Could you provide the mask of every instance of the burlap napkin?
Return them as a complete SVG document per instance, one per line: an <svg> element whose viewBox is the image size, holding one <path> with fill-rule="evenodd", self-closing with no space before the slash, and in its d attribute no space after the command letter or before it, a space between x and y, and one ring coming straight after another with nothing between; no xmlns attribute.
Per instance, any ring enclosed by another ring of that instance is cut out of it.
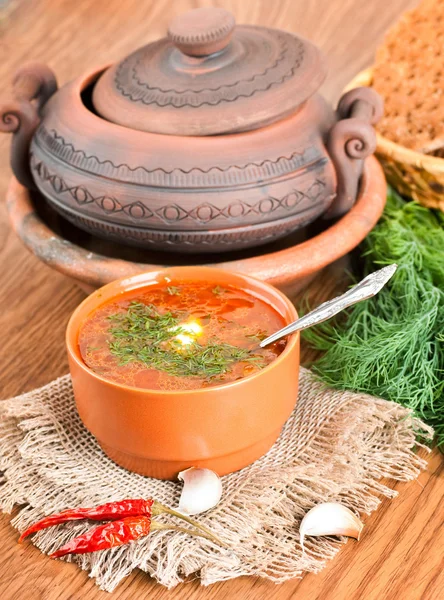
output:
<svg viewBox="0 0 444 600"><path fill-rule="evenodd" d="M338 551L343 540L332 537L307 538L305 555L301 550L298 531L301 518L315 504L325 501L338 501L360 513L369 513L378 507L380 496L392 497L396 494L380 481L383 476L403 481L415 478L427 463L414 453L417 438L430 439L433 431L399 405L365 395L332 390L315 380L309 371L301 369L298 402L279 439L267 455L249 467L223 478L224 493L220 505L199 519L228 543L230 550L223 549L202 538L192 538L180 533L158 531L132 545L73 558L80 567L88 571L102 589L112 591L134 568L141 568L166 587L173 587L191 574L198 574L204 585L244 575L255 575L279 582L320 570ZM40 389L1 403L0 456L0 509L9 513L15 504L26 504L11 522L20 531L43 515L71 507L86 506L131 497L153 497L173 507L178 506L180 484L147 478L126 471L109 460L83 426L76 413L69 375L65 376ZM53 551L71 538L87 530L92 524L78 523L46 530L34 536L33 543L46 553Z"/></svg>

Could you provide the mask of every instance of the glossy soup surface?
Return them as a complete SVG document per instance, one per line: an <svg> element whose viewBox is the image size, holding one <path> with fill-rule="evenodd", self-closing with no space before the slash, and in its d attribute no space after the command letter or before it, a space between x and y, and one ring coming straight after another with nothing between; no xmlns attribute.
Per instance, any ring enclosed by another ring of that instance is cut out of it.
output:
<svg viewBox="0 0 444 600"><path fill-rule="evenodd" d="M127 293L102 305L85 320L79 332L79 344L81 355L87 366L100 375L115 382L140 388L170 390L175 389L195 389L235 381L262 369L276 358L285 349L286 341L282 340L261 350L258 345L261 340L285 325L283 318L268 304L238 288L195 282L196 283L159 284Z"/></svg>

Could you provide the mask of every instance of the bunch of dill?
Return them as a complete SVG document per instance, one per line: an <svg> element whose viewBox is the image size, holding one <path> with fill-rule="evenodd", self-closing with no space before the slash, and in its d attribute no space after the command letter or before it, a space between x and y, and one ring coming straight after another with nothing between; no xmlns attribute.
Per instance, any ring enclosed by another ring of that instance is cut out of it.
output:
<svg viewBox="0 0 444 600"><path fill-rule="evenodd" d="M314 366L314 370L325 382L336 387L365 392L397 402L412 409L435 429L438 444L444 450L444 216L413 202L404 202L394 191L390 191L382 218L363 244L363 257L365 275L384 265L398 263L398 269L394 276L376 297L351 307L346 317L324 323L305 333L305 337L316 349L326 351Z"/></svg>

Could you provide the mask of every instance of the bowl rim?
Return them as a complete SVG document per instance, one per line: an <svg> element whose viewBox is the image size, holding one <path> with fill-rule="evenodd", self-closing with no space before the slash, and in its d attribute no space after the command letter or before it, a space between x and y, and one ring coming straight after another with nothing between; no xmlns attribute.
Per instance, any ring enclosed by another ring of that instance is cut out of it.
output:
<svg viewBox="0 0 444 600"><path fill-rule="evenodd" d="M289 337L285 348L274 360L259 371L237 380L223 384L201 388L182 390L161 390L150 388L144 388L122 384L108 379L96 373L85 364L75 346L80 327L75 325L80 313L96 298L124 284L126 289L115 293L115 298L125 292L147 287L148 281L170 271L211 273L220 276L222 280L225 275L233 276L252 286L254 290L246 286L242 289L270 305L285 318L279 310L267 299L259 295L261 289L274 296L276 300L280 300L286 307L294 320L298 319L298 314L294 305L286 295L270 283L261 280L255 277L238 272L229 270L222 271L216 267L200 266L179 266L177 267L163 267L124 277L115 280L97 289L87 296L76 308L70 317L65 332L65 343L67 351L70 357L82 371L108 386L113 387L123 392L127 391L136 392L142 401L145 397L160 396L168 398L186 395L216 394L221 390L225 391L242 385L268 373L282 362L299 347L300 339L299 332ZM111 298L107 298L103 303L107 302ZM294 377L299 377L297 372Z"/></svg>

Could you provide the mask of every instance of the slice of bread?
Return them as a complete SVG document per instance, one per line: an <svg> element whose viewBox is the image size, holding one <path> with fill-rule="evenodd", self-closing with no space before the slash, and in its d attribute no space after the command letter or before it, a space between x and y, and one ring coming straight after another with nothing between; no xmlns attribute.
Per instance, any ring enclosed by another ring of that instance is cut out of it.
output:
<svg viewBox="0 0 444 600"><path fill-rule="evenodd" d="M444 0L423 0L418 7L404 14L400 20L388 33L383 44L377 51L373 75L373 87L383 96L385 103L385 113L377 128L380 133L387 138L408 148L425 153L439 154L444 147Z"/></svg>

